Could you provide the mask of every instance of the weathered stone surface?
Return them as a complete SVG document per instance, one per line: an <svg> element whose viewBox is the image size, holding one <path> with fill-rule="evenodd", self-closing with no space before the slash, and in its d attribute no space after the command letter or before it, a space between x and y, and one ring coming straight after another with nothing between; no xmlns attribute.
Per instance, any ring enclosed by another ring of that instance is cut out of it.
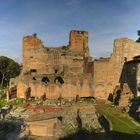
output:
<svg viewBox="0 0 140 140"><path fill-rule="evenodd" d="M93 96L99 98L107 99L110 94L113 94L115 87L121 83L120 79L123 74L123 69L126 62L133 60L134 57L140 54L140 43L127 38L119 38L114 41L114 45L113 52L109 58L101 58L93 61L91 56L89 55L88 40L88 32L84 31L78 31L74 30L70 32L70 40L68 46L62 46L57 48L53 48L45 47L41 40L37 38L36 34L29 36L23 37L23 68L22 72L18 78L12 79L10 83L10 87L15 86L17 87L17 97L25 98L25 91L29 88L31 89L30 96L35 97L40 97L45 94L48 99L57 98L61 97L66 98L75 98L78 94L80 98L81 97L86 97ZM139 83L139 77L137 80L137 85L135 83L135 89ZM133 85L130 85L127 80L128 85L131 90ZM138 89L136 92L139 93Z"/></svg>
<svg viewBox="0 0 140 140"><path fill-rule="evenodd" d="M110 93L113 93L114 90L117 84L118 86L121 82L120 80L125 62L128 61L133 60L133 57L139 55L140 53L140 43L134 41L127 38L119 38L121 39L116 39L114 42L114 46L112 55L108 58L104 58L98 59L94 61L94 86L95 84L94 96L98 98L102 98L107 99Z"/></svg>
<svg viewBox="0 0 140 140"><path fill-rule="evenodd" d="M26 92L29 87L31 89L29 93L31 97L40 97L45 94L47 98L59 98L60 96L66 98L75 98L77 94L81 97L88 96L93 96L93 89L91 85L93 78L92 79L93 73L93 62L92 57L89 56L88 43L88 32L84 31L71 31L70 36L70 42L69 46L64 46L56 48L51 48L45 47L40 39L38 39L36 35L27 36L23 38L23 68L22 72L18 78L12 79L10 83L10 87L15 86L17 87L17 97L22 98L26 98Z"/></svg>
<svg viewBox="0 0 140 140"><path fill-rule="evenodd" d="M83 52L84 51L88 49L88 32L84 31L78 31L74 30L70 32L70 42L69 46L70 44L70 49L77 51Z"/></svg>
<svg viewBox="0 0 140 140"><path fill-rule="evenodd" d="M54 131L53 133L56 122L57 124L58 119L56 118L51 118L53 119L43 120L41 121L27 122L26 127L26 131L28 131L30 135L42 136L46 136L50 137L54 136Z"/></svg>
<svg viewBox="0 0 140 140"><path fill-rule="evenodd" d="M98 120L98 116L97 116L95 107L94 107L92 103L87 105L83 103L81 104L74 105L70 107L66 107L65 109L57 111L55 111L47 113L37 114L34 116L30 116L27 121L28 128L27 129L30 127L35 135L35 130L37 134L37 135L44 136L49 136L47 130L50 129L51 133L51 137L52 135L54 139L59 139L57 138L63 137L76 132L80 129L85 129L89 131L93 131L100 130L100 131L104 130L100 124ZM50 123L53 119L54 120L56 121L54 123ZM78 114L79 116L79 118L81 122L79 122L78 118ZM81 125L81 128L79 128L79 125ZM77 112L79 109L79 114ZM36 128L34 127L36 124ZM44 131L45 129L46 127L46 131ZM50 126L49 124L50 124L52 125ZM41 133L38 132L42 131L41 132ZM46 121L47 123L44 122ZM42 126L43 124L43 128ZM82 124L79 124L80 123Z"/></svg>
<svg viewBox="0 0 140 140"><path fill-rule="evenodd" d="M9 113L6 114L5 118L8 119L16 118L17 119L24 119L24 120L28 118L29 116L33 114L33 110L29 110L28 108L28 110L22 107L18 107L15 109L11 109Z"/></svg>
<svg viewBox="0 0 140 140"><path fill-rule="evenodd" d="M120 87L116 88L114 95L114 103L123 109L125 109L125 111L129 111L128 110L130 103L130 102L133 97L133 95L130 89L127 84L124 84L122 88Z"/></svg>
<svg viewBox="0 0 140 140"><path fill-rule="evenodd" d="M62 123L57 126L56 129L57 127L56 137L64 137L70 134L72 134L78 131L79 130L79 126L78 122L79 123L77 119L77 110L73 111L71 111L73 110L69 111L65 114L63 116ZM101 130L99 131L103 130L103 129L98 121L98 118L95 112L95 108L89 107L90 108L84 107L86 108L82 107L80 109L78 108L80 112L79 115L81 122L81 128L84 129L89 130L87 131Z"/></svg>

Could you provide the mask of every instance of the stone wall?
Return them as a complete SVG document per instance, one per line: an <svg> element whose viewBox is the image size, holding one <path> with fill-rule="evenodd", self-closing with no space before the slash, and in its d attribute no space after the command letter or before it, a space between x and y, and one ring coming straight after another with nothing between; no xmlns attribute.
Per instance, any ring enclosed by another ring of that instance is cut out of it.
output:
<svg viewBox="0 0 140 140"><path fill-rule="evenodd" d="M26 129L27 133L30 133L30 135L40 136L44 136L53 137L54 135L54 129L55 125L58 121L58 120L57 118L53 118L51 119L38 121L28 122L27 123Z"/></svg>
<svg viewBox="0 0 140 140"><path fill-rule="evenodd" d="M94 78L95 90L94 92L96 97L107 99L110 93L114 94L113 93L113 92L116 86L120 84L121 81L120 80L122 73L124 65L124 63L128 61L133 60L133 57L139 55L140 53L140 43L138 43L132 40L126 38L122 38L120 39L116 39L114 42L114 47L112 55L111 54L110 58L102 58L94 61Z"/></svg>
<svg viewBox="0 0 140 140"><path fill-rule="evenodd" d="M96 60L94 62L94 86L95 84L94 96L100 98L107 98L108 94L111 93L112 93L113 87L114 86L113 83L115 79L114 78L113 72L112 71L110 59L106 58L108 59L104 59Z"/></svg>
<svg viewBox="0 0 140 140"><path fill-rule="evenodd" d="M68 80L66 80L64 84L59 83L49 83L47 84L43 82L39 81L29 82L27 85L23 82L19 82L17 85L17 96L21 98L24 98L26 90L29 86L31 89L31 96L34 97L40 97L45 94L47 98L57 98L61 97L66 98L75 98L78 94L80 98L81 97L88 97L93 96L92 79L92 78L88 77L90 78L84 79L86 78L71 78Z"/></svg>
<svg viewBox="0 0 140 140"><path fill-rule="evenodd" d="M69 37L70 38L69 45L65 46L61 46L56 48L50 48L45 46L40 39L39 40L36 34L34 34L23 38L23 69L21 75L15 80L13 85L17 87L17 97L24 97L25 92L27 88L31 87L31 96L39 97L45 93L50 98L57 98L63 95L64 98L74 97L78 95L82 97L89 96L94 96L94 97L107 99L110 94L113 94L115 87L122 83L122 77L126 75L123 73L124 69L124 64L129 61L133 60L134 57L140 54L140 43L134 41L127 38L122 38L114 40L114 45L113 52L109 58L103 58L97 59L93 61L92 57L89 55L88 40L88 32L84 31L80 31L72 30ZM132 85L130 79L128 85Z"/></svg>
<svg viewBox="0 0 140 140"><path fill-rule="evenodd" d="M36 34L34 34L23 38L23 68L22 72L18 78L11 80L17 88L17 97L25 98L26 93L29 88L31 89L30 94L31 97L40 97L44 94L46 94L47 98L56 98L60 97L71 98L75 98L77 94L81 97L89 96L93 96L93 89L92 85L93 81L93 62L92 58L89 54L88 45L88 32L82 31L70 31L70 44L67 46L62 46L54 48L50 48L45 46L40 39L39 40Z"/></svg>
<svg viewBox="0 0 140 140"><path fill-rule="evenodd" d="M101 132L105 132L104 128L102 126L99 121L100 115L98 114L96 109L92 102L88 103L88 105L84 103L83 103L71 105L70 107L65 107L61 110L58 110L51 112L42 113L30 116L27 120L27 124L26 129L28 133L30 129L30 135L43 136L55 136L51 138L53 139L51 140L59 139L67 136L71 134L75 133L80 129L86 130L89 131Z"/></svg>
<svg viewBox="0 0 140 140"><path fill-rule="evenodd" d="M36 35L28 36L23 38L23 73L28 73L36 70L38 74L54 74L56 69L59 73L61 73L68 70L72 72L81 73L83 73L84 57L88 51L89 50L83 51L86 49L88 49L87 42L88 44L88 33L86 32L79 32L77 31L73 32L73 30L70 34L70 50L68 46L64 46L56 48L52 48L44 47L44 46L40 39L38 39ZM76 50L80 50L80 52L78 51ZM88 58L86 55L86 59Z"/></svg>

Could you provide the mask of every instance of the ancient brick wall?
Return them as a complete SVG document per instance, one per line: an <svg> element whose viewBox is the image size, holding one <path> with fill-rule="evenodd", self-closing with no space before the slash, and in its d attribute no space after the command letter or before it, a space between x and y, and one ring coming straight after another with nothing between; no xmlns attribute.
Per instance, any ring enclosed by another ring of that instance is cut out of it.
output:
<svg viewBox="0 0 140 140"><path fill-rule="evenodd" d="M95 97L98 97L107 99L110 93L113 93L114 90L116 85L120 84L120 80L125 62L128 61L132 60L134 56L136 56L140 54L140 43L138 43L132 40L126 38L122 38L120 39L116 39L114 42L114 47L113 52L110 58L106 59L100 59L96 61L94 61L94 76L95 92L94 90Z"/></svg>
<svg viewBox="0 0 140 140"><path fill-rule="evenodd" d="M82 97L89 96L93 96L93 90L92 86L93 80L92 76L93 74L93 62L92 57L89 56L88 43L88 32L82 31L71 31L70 36L70 46L62 46L55 48L51 48L44 46L44 45L40 39L39 40L36 34L34 34L23 38L23 70L15 84L17 87L17 97L21 97L21 98L25 97L26 90L31 87L31 95L29 96L36 97L41 97L44 93L46 94L48 98L57 98L61 96L67 98L75 98L77 94L78 95Z"/></svg>
<svg viewBox="0 0 140 140"><path fill-rule="evenodd" d="M114 76L115 76L112 71L112 66L110 60L111 59L102 59L94 61L94 83L95 85L94 96L100 98L105 98L107 97L109 93L111 93L113 89L112 89L114 85L113 86L114 79L115 81Z"/></svg>
<svg viewBox="0 0 140 140"><path fill-rule="evenodd" d="M64 83L62 84L58 82L56 83L51 82L45 83L40 81L42 80L38 79L36 81L30 80L27 86L24 82L20 82L17 84L17 88L18 94L16 95L20 98L24 98L25 94L25 92L29 86L31 89L31 96L34 97L40 97L45 94L47 98L54 99L56 99L60 97L67 98L75 98L78 94L80 98L81 97L89 97L94 95L93 93L92 82L93 82L91 76L87 76L83 77L77 76L75 77L71 76L73 77L68 77L64 78Z"/></svg>
<svg viewBox="0 0 140 140"><path fill-rule="evenodd" d="M51 119L38 121L28 122L27 121L26 132L29 133L29 131L31 135L40 136L44 136L53 137L54 135L55 124L59 121L58 120L57 118L53 118Z"/></svg>
<svg viewBox="0 0 140 140"><path fill-rule="evenodd" d="M30 67L36 68L36 64L35 62L37 61L35 56L39 53L36 52L41 51L43 45L42 41L38 39L36 35L31 35L33 36L27 36L23 38L22 51L23 49L23 68L24 70L22 71L25 71L29 69L30 69ZM31 65L33 66L30 66Z"/></svg>
<svg viewBox="0 0 140 140"><path fill-rule="evenodd" d="M93 96L106 99L108 98L109 94L113 92L116 86L120 84L120 80L121 78L124 65L125 62L132 60L134 56L140 55L140 43L134 41L127 38L122 38L114 40L114 45L113 52L109 58L103 58L93 61L91 56L89 55L88 42L88 32L84 31L78 31L74 30L70 32L70 37L69 46L62 46L54 48L45 47L41 40L35 35L27 36L23 38L23 70L21 74L15 84L17 85L18 97L23 97L24 92L26 88L31 87L31 96L35 96L39 97L46 92L47 96L50 98L57 98L61 95L66 98L74 97L78 94L80 96ZM93 93L93 86L94 88L94 96ZM47 82L44 84L43 82Z"/></svg>
<svg viewBox="0 0 140 140"><path fill-rule="evenodd" d="M55 72L56 71L60 73L64 72L64 68L68 70L69 71L79 73L83 73L83 67L84 63L83 58L84 60L83 55L69 51L68 48L50 48L44 47L44 46L41 41L36 37L38 36L28 36L23 38L23 72L25 73L29 73L32 71L37 70L35 71L39 74L54 74ZM33 43L33 42L37 42L38 43Z"/></svg>

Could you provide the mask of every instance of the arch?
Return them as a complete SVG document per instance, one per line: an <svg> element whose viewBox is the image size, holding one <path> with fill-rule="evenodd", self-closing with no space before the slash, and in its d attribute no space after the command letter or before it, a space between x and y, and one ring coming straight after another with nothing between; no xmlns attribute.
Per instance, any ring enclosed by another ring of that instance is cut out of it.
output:
<svg viewBox="0 0 140 140"><path fill-rule="evenodd" d="M46 77L43 77L41 81L42 82L46 84L51 81L49 79L46 75Z"/></svg>
<svg viewBox="0 0 140 140"><path fill-rule="evenodd" d="M58 83L64 84L64 81L62 77L59 76L54 79L54 83L60 82Z"/></svg>

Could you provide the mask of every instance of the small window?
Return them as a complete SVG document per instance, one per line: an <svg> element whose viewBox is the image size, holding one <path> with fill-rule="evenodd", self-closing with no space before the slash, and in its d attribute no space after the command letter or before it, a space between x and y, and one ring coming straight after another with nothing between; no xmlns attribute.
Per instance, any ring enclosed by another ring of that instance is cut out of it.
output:
<svg viewBox="0 0 140 140"><path fill-rule="evenodd" d="M55 69L55 73L58 73L58 69Z"/></svg>
<svg viewBox="0 0 140 140"><path fill-rule="evenodd" d="M67 54L61 54L61 56L65 56Z"/></svg>
<svg viewBox="0 0 140 140"><path fill-rule="evenodd" d="M30 72L32 73L36 73L38 71L35 69L31 69Z"/></svg>
<svg viewBox="0 0 140 140"><path fill-rule="evenodd" d="M36 78L34 77L31 79L36 80Z"/></svg>
<svg viewBox="0 0 140 140"><path fill-rule="evenodd" d="M48 77L47 77L43 77L41 81L46 84L51 81L49 79Z"/></svg>

